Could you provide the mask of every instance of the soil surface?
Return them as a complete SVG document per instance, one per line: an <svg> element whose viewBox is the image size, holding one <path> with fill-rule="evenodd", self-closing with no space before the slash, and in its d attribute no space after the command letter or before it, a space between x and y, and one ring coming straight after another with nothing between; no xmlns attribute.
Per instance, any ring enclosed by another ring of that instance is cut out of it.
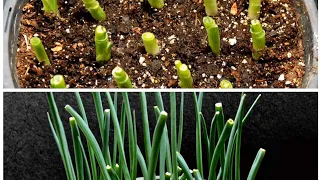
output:
<svg viewBox="0 0 320 180"><path fill-rule="evenodd" d="M205 15L203 0L167 0L164 8L160 10L153 9L146 1L110 0L99 0L107 15L107 21L99 22L93 19L80 0L59 1L60 18L55 16L43 14L41 0L31 0L23 9L17 54L17 70L20 87L33 87L50 88L50 79L56 74L63 74L66 82L70 88L112 88L117 87L111 75L112 69L119 64L125 70L132 80L134 87L143 88L172 88L179 87L177 73L173 62L178 59L189 66L193 77L196 88L218 88L221 80L226 79L232 82L233 87L252 88L264 88L268 87L281 88L288 87L292 88L301 86L305 68L300 19L291 0L275 0L271 1L263 0L260 16L260 20L266 33L267 51L260 61L254 61L251 56L251 48L250 21L247 17L248 0L229 1L223 0L218 2L219 12L215 19L220 28L221 44L221 56L215 56L208 47L206 31L201 20ZM112 59L103 65L95 61L94 30L97 25L104 25L108 31L109 39L113 42ZM28 42L34 36L40 36L51 60L51 65L45 66L37 61ZM141 34L147 31L154 32L161 46L161 53L155 57L149 55L145 52L141 38ZM236 1L237 11L235 15L231 14L231 8Z"/></svg>

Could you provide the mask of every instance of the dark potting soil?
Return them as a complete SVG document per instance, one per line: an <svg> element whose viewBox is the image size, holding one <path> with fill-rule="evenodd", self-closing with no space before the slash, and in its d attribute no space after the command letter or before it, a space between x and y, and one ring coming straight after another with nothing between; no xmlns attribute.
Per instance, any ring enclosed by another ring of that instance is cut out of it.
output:
<svg viewBox="0 0 320 180"><path fill-rule="evenodd" d="M99 1L107 15L107 21L99 22L93 19L80 0L59 1L61 18L43 13L41 0L31 0L23 9L17 54L17 70L20 87L38 87L45 88L50 87L50 80L54 74L63 74L67 84L73 88L95 87L100 88L112 88L116 86L111 74L113 68L118 65L125 69L132 80L134 87L145 88L173 88L178 87L178 79L174 61L178 59L189 66L193 77L196 88L217 88L222 78L231 81L234 87L253 88L273 87L278 88L291 87L289 88L300 87L305 68L303 54L302 33L300 19L292 0L275 0L271 1L263 0L260 16L260 20L266 32L267 50L264 56L258 61L254 61L251 56L251 48L250 21L247 17L248 0L236 0L237 12L236 16L230 13L231 8L235 1L218 0L219 14L214 18L220 27L221 45L221 52L220 56L213 55L207 43L206 31L203 26L202 19L205 15L203 0L167 0L164 8L160 10L152 9L147 1L103 0ZM100 64L95 61L94 30L97 25L104 25L108 31L110 39L114 44L112 51L112 59L104 64ZM51 60L51 65L45 66L37 61L34 54L29 45L29 40L34 36L40 36ZM141 38L141 34L148 31L153 32L156 36L161 46L161 53L154 58L145 52Z"/></svg>

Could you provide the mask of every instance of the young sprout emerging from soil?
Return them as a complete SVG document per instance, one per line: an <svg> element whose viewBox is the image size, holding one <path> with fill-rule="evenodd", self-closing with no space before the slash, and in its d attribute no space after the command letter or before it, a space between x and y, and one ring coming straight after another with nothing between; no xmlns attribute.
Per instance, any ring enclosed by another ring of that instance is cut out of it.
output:
<svg viewBox="0 0 320 180"><path fill-rule="evenodd" d="M217 9L217 1L215 0L204 0L204 4L207 17L208 16L214 16L216 15L218 10Z"/></svg>
<svg viewBox="0 0 320 180"><path fill-rule="evenodd" d="M112 74L119 88L132 88L132 84L130 79L128 75L121 67L118 66L113 69Z"/></svg>
<svg viewBox="0 0 320 180"><path fill-rule="evenodd" d="M253 50L253 51L252 55L254 60L259 60L260 56L264 53L266 41L265 36L265 32L262 28L261 23L260 24L259 20L252 20L251 23L250 31L252 36Z"/></svg>
<svg viewBox="0 0 320 180"><path fill-rule="evenodd" d="M179 85L181 88L193 88L193 79L191 75L191 73L186 64L181 64L183 63L179 60L176 60L175 62L175 66L177 70L178 74L180 80Z"/></svg>
<svg viewBox="0 0 320 180"><path fill-rule="evenodd" d="M50 80L50 84L51 88L66 88L66 84L63 76L61 75L54 75L52 79Z"/></svg>
<svg viewBox="0 0 320 180"><path fill-rule="evenodd" d="M58 9L58 5L57 0L41 0L43 4L43 8L46 13L53 13L57 14L59 13Z"/></svg>
<svg viewBox="0 0 320 180"><path fill-rule="evenodd" d="M164 6L164 0L148 0L149 3L151 7L155 8L160 9Z"/></svg>
<svg viewBox="0 0 320 180"><path fill-rule="evenodd" d="M102 26L98 25L95 31L95 37L96 55L96 60L99 62L104 62L110 60L111 56L111 49L113 45L110 41L109 43L107 32L106 29Z"/></svg>
<svg viewBox="0 0 320 180"><path fill-rule="evenodd" d="M150 32L146 32L142 34L142 38L143 42L146 52L153 55L154 56L159 53L160 53L160 48L157 43L157 39L156 39L154 34Z"/></svg>
<svg viewBox="0 0 320 180"><path fill-rule="evenodd" d="M254 19L258 19L259 17L261 5L261 0L249 0L249 4L248 15L249 19L253 20Z"/></svg>
<svg viewBox="0 0 320 180"><path fill-rule="evenodd" d="M98 1L94 0L82 0L86 8L90 13L93 18L99 21L104 21L106 19L106 15L104 11L100 5Z"/></svg>
<svg viewBox="0 0 320 180"><path fill-rule="evenodd" d="M220 83L220 88L224 89L228 89L233 88L232 83L229 81L224 79L224 81L223 79Z"/></svg>
<svg viewBox="0 0 320 180"><path fill-rule="evenodd" d="M37 37L33 37L32 39L31 37L30 43L32 48L35 52L37 58L39 62L44 62L45 66L46 65L50 64L50 61L46 52L42 43L41 39Z"/></svg>
<svg viewBox="0 0 320 180"><path fill-rule="evenodd" d="M203 22L208 35L208 40L209 46L210 46L212 51L215 55L219 55L220 53L220 39L219 28L215 22L211 17L208 16L203 18Z"/></svg>

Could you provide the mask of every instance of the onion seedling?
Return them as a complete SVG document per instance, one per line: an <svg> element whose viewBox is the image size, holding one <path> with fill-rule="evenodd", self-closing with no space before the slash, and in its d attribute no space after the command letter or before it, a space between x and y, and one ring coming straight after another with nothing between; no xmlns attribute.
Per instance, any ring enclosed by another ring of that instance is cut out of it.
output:
<svg viewBox="0 0 320 180"><path fill-rule="evenodd" d="M159 9L163 8L164 4L164 0L148 0L149 3L151 7Z"/></svg>
<svg viewBox="0 0 320 180"><path fill-rule="evenodd" d="M43 10L47 13L52 13L59 14L58 5L57 0L41 0L43 5Z"/></svg>
<svg viewBox="0 0 320 180"><path fill-rule="evenodd" d="M215 0L204 0L205 11L207 16L215 16L217 14L218 10L217 5L217 1Z"/></svg>
<svg viewBox="0 0 320 180"><path fill-rule="evenodd" d="M170 180L171 178L171 173L167 172L165 174L165 180Z"/></svg>
<svg viewBox="0 0 320 180"><path fill-rule="evenodd" d="M95 30L95 38L96 56L96 60L99 62L105 62L110 60L111 56L111 49L113 45L112 42L109 42L107 33L106 29L102 26L99 25Z"/></svg>
<svg viewBox="0 0 320 180"><path fill-rule="evenodd" d="M261 0L249 0L249 2L248 15L249 19L253 20L254 19L258 19L259 17L261 5Z"/></svg>
<svg viewBox="0 0 320 180"><path fill-rule="evenodd" d="M36 55L36 57L39 62L44 62L45 65L49 65L50 63L50 61L43 45L41 39L37 37L32 37L34 38L31 38L30 42L31 46L34 51Z"/></svg>
<svg viewBox="0 0 320 180"><path fill-rule="evenodd" d="M89 127L88 122L82 101L79 93L75 93L80 114L68 105L65 108L71 116L70 121L74 151L74 158L71 157L69 150L63 125L52 93L48 93L48 100L51 113L51 117L48 112L49 125L51 129L63 162L68 180L84 179L93 180L121 180L119 179L131 180L136 179L137 167L139 163L144 179L152 180L156 180L156 166L163 166L159 172L160 179L167 180L173 179L180 180L199 180L208 179L212 180L219 179L226 180L233 179L233 172L236 180L240 180L240 146L241 142L242 126L246 120L260 96L255 100L246 114L244 114L244 103L245 95L242 95L239 107L234 122L230 119L224 124L224 116L221 102L215 105L216 111L212 120L210 130L210 139L207 131L205 118L203 117L202 110L207 110L202 107L203 97L203 93L193 93L196 112L196 138L197 150L196 154L197 162L197 169L191 171L183 157L179 152L179 139L177 143L176 118L176 95L174 92L170 93L171 141L171 145L168 136L166 121L168 114L163 110L165 109L161 94L155 92L157 106L154 106L156 118L156 125L151 142L149 131L148 113L145 93L140 93L141 107L144 130L144 139L149 139L145 144L147 151L143 155L138 145L137 138L137 129L135 111L131 111L129 99L129 94L125 92L122 93L121 119L118 119L118 95L116 92L113 98L109 92L106 92L107 101L110 109L104 109L100 93L93 93L94 104L96 109L96 114L99 126L101 143L99 143ZM254 180L266 150L260 149L252 166L247 180ZM203 171L202 146L201 139L206 139L207 152L206 156L209 162L209 177L204 177ZM115 148L115 158L111 158L109 150L109 137L112 133L109 134L111 120L114 128L113 136L117 137L112 143ZM129 138L129 156L125 157L125 137ZM88 151L85 150L81 138L82 134L86 139ZM225 149L227 139L229 139L226 156L222 155ZM218 134L218 142L212 137L212 133ZM162 157L159 156L159 151L163 151ZM88 152L90 159L90 164L87 157ZM89 154L92 150L93 157ZM126 137L125 131L129 131ZM168 152L172 159L168 158ZM166 167L168 171L162 171ZM163 161L158 164L159 159Z"/></svg>
<svg viewBox="0 0 320 180"><path fill-rule="evenodd" d="M116 67L112 70L112 75L116 82L119 88L132 88L132 84L130 79L128 75L121 67L118 66Z"/></svg>
<svg viewBox="0 0 320 180"><path fill-rule="evenodd" d="M190 170L187 164L182 155L178 152L176 152L177 156L178 164L179 162L181 169L182 167L183 174L185 175L186 179L191 180L193 179L192 174L191 176Z"/></svg>
<svg viewBox="0 0 320 180"><path fill-rule="evenodd" d="M220 84L220 88L223 89L229 89L233 88L233 86L231 82L225 79L221 81Z"/></svg>
<svg viewBox="0 0 320 180"><path fill-rule="evenodd" d="M195 169L193 169L193 175L195 180L202 180L199 170Z"/></svg>
<svg viewBox="0 0 320 180"><path fill-rule="evenodd" d="M265 31L262 28L261 24L259 20L253 20L251 21L250 32L252 36L253 51L252 55L254 60L259 60L260 56L264 53L266 45Z"/></svg>
<svg viewBox="0 0 320 180"><path fill-rule="evenodd" d="M179 60L176 60L175 62L175 66L177 70L178 74L180 80L179 85L181 88L193 88L193 79L191 75L191 73L186 64L181 64L183 63Z"/></svg>
<svg viewBox="0 0 320 180"><path fill-rule="evenodd" d="M153 136L152 145L149 162L148 163L149 168L148 171L148 179L151 180L155 180L155 176L156 168L157 163L160 149L160 143L163 131L166 124L166 122L168 114L164 111L162 111L159 116L155 129Z"/></svg>
<svg viewBox="0 0 320 180"><path fill-rule="evenodd" d="M264 149L260 148L253 163L248 176L247 179L248 180L254 180L258 170L263 159L265 155L266 151Z"/></svg>
<svg viewBox="0 0 320 180"><path fill-rule="evenodd" d="M216 167L218 163L219 157L222 158L224 158L221 156L221 152L224 151L224 145L227 140L229 137L231 130L232 126L233 128L233 123L234 123L232 119L229 119L225 125L222 132L220 137L219 138L218 142L214 151L212 159L210 164L209 177L208 179L213 180L217 179L216 178Z"/></svg>
<svg viewBox="0 0 320 180"><path fill-rule="evenodd" d="M215 55L219 55L220 53L220 39L219 28L217 24L215 22L211 17L208 16L203 18L203 22L208 35L208 43L212 51Z"/></svg>
<svg viewBox="0 0 320 180"><path fill-rule="evenodd" d="M66 88L66 85L63 75L54 75L52 79L50 80L50 84L51 88Z"/></svg>
<svg viewBox="0 0 320 180"><path fill-rule="evenodd" d="M106 19L106 15L104 11L97 0L82 0L85 6L85 7L90 13L93 18L99 21L104 21Z"/></svg>
<svg viewBox="0 0 320 180"><path fill-rule="evenodd" d="M157 42L157 39L156 39L154 34L150 32L146 32L142 34L142 38L143 42L146 52L153 55L154 56L158 54L159 52L160 54L160 48Z"/></svg>

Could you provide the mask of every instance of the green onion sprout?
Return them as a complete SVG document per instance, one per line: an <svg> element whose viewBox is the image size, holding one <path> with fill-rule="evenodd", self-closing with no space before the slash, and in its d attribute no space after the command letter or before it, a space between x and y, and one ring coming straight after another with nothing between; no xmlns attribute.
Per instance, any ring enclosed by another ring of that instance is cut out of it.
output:
<svg viewBox="0 0 320 180"><path fill-rule="evenodd" d="M41 39L37 37L33 37L32 39L31 37L30 43L32 48L35 52L37 59L40 62L44 62L45 65L49 65L50 63L50 61L43 45Z"/></svg>
<svg viewBox="0 0 320 180"><path fill-rule="evenodd" d="M160 149L160 144L161 138L166 122L168 114L164 111L162 111L159 116L155 129L153 136L151 154L150 152L150 157L148 165L149 165L148 174L148 179L151 180L155 180L156 164L157 166L158 157Z"/></svg>
<svg viewBox="0 0 320 180"><path fill-rule="evenodd" d="M50 81L50 84L51 88L66 88L66 85L63 75L54 75Z"/></svg>
<svg viewBox="0 0 320 180"><path fill-rule="evenodd" d="M176 92L170 92L170 115L165 112L165 104L159 91L154 94L156 98L154 109L156 121L149 124L156 124L151 142L150 138L147 99L146 93L140 93L141 109L141 114L142 118L136 118L134 107L130 106L129 97L129 93L125 92L122 93L120 104L118 100L118 93L114 93L113 98L109 92L105 93L107 100L109 109L105 109L100 92L92 92L100 133L98 138L94 137L93 131L89 127L84 106L82 102L80 94L76 92L75 95L77 102L79 113L69 105L65 105L65 109L71 116L69 119L73 144L74 157L71 157L66 136L59 112L52 93L48 93L48 100L50 111L47 115L52 133L62 159L66 174L67 180L82 180L86 179L91 180L133 180L137 178L137 172L141 171L144 179L153 180L160 178L162 180L200 180L207 179L214 180L218 179L225 180L233 179L240 180L240 154L242 127L244 124L260 96L260 94L245 114L244 107L245 94L242 94L240 103L234 121L231 119L224 123L224 117L222 103L215 103L215 113L211 121L210 132L206 126L207 122L202 114L202 110L207 110L203 104L205 101L203 92L192 94L194 99L196 118L196 169L191 170L183 157L180 153L179 142L180 137L177 138L177 130L176 121L177 111ZM248 175L248 180L254 180L265 154L265 149L260 149L257 154L250 171ZM145 150L144 155L140 149L137 140L137 120L142 119L144 132L143 136L148 136L144 145ZM203 168L204 159L201 157L207 157L209 174L203 174ZM166 120L170 116L170 129L171 141L169 141ZM183 116L184 95L181 95L180 117ZM109 149L109 143L113 143L114 149L112 158ZM85 137L88 149L85 151L81 137ZM109 141L111 135L115 136L113 142ZM113 133L110 132L111 122L113 127ZM218 142L215 141L216 134L218 138ZM96 140L101 138L101 143ZM158 166L160 171L155 171ZM129 142L128 146L123 143ZM202 144L201 140L206 140ZM202 153L202 148L206 149ZM155 173L159 173L157 177ZM127 151L129 152L126 158Z"/></svg>
<svg viewBox="0 0 320 180"><path fill-rule="evenodd" d="M197 169L193 169L193 175L195 180L202 180L200 173Z"/></svg>
<svg viewBox="0 0 320 180"><path fill-rule="evenodd" d="M247 179L248 180L254 180L258 170L263 159L265 155L266 151L264 149L260 148L253 163L248 176Z"/></svg>
<svg viewBox="0 0 320 180"><path fill-rule="evenodd" d="M175 62L175 66L177 70L178 74L180 80L179 85L181 88L193 88L193 79L191 75L191 73L186 64L181 64L183 63L179 60L176 60Z"/></svg>
<svg viewBox="0 0 320 180"><path fill-rule="evenodd" d="M106 19L106 15L104 11L97 0L82 0L85 6L85 7L90 13L93 18L99 21L104 21Z"/></svg>
<svg viewBox="0 0 320 180"><path fill-rule="evenodd" d="M130 79L128 75L121 67L118 66L114 68L112 72L113 77L115 80L119 88L132 88L132 84Z"/></svg>
<svg viewBox="0 0 320 180"><path fill-rule="evenodd" d="M218 26L212 18L208 16L207 16L203 18L203 20L204 26L207 32L208 36L208 43L212 51L215 55L219 55L220 53L220 39L219 28Z"/></svg>
<svg viewBox="0 0 320 180"><path fill-rule="evenodd" d="M205 11L207 16L215 16L217 14L218 10L217 5L217 1L215 0L204 0Z"/></svg>
<svg viewBox="0 0 320 180"><path fill-rule="evenodd" d="M219 158L224 158L221 156L221 152L224 151L224 145L227 140L229 137L231 130L232 126L233 128L233 123L234 123L232 119L229 119L225 125L222 132L215 149L213 155L210 166L209 174L209 178L207 179L214 180L216 179L216 168Z"/></svg>
<svg viewBox="0 0 320 180"><path fill-rule="evenodd" d="M165 180L170 180L171 178L171 173L167 172L165 174Z"/></svg>
<svg viewBox="0 0 320 180"><path fill-rule="evenodd" d="M113 45L112 42L109 42L107 33L106 29L102 26L101 27L100 25L96 27L95 32L95 40L96 56L96 60L99 62L105 62L110 60L111 56L111 49Z"/></svg>
<svg viewBox="0 0 320 180"><path fill-rule="evenodd" d="M186 179L191 180L193 179L192 174L191 176L190 170L187 164L182 155L178 152L176 152L177 156L178 163L179 163L181 168L182 168L183 173L186 177Z"/></svg>
<svg viewBox="0 0 320 180"><path fill-rule="evenodd" d="M254 60L259 60L260 57L264 52L266 45L265 31L262 28L261 24L259 20L252 20L251 22L250 31L252 38L253 47L253 51L252 55Z"/></svg>
<svg viewBox="0 0 320 180"><path fill-rule="evenodd" d="M220 83L220 85L219 85L221 89L232 89L233 87L232 83L229 81L225 79L223 79Z"/></svg>
<svg viewBox="0 0 320 180"><path fill-rule="evenodd" d="M253 20L254 19L258 19L259 17L261 5L261 0L249 0L249 2L248 15L249 19Z"/></svg>
<svg viewBox="0 0 320 180"><path fill-rule="evenodd" d="M154 56L158 54L159 52L160 54L160 48L157 42L157 39L156 39L154 34L150 32L146 32L142 34L142 38L143 42L146 52L153 55Z"/></svg>
<svg viewBox="0 0 320 180"><path fill-rule="evenodd" d="M148 0L149 3L151 7L155 8L160 9L164 6L164 0Z"/></svg>
<svg viewBox="0 0 320 180"><path fill-rule="evenodd" d="M58 4L57 0L41 0L43 4L43 8L46 13L52 13L59 14L58 8Z"/></svg>

